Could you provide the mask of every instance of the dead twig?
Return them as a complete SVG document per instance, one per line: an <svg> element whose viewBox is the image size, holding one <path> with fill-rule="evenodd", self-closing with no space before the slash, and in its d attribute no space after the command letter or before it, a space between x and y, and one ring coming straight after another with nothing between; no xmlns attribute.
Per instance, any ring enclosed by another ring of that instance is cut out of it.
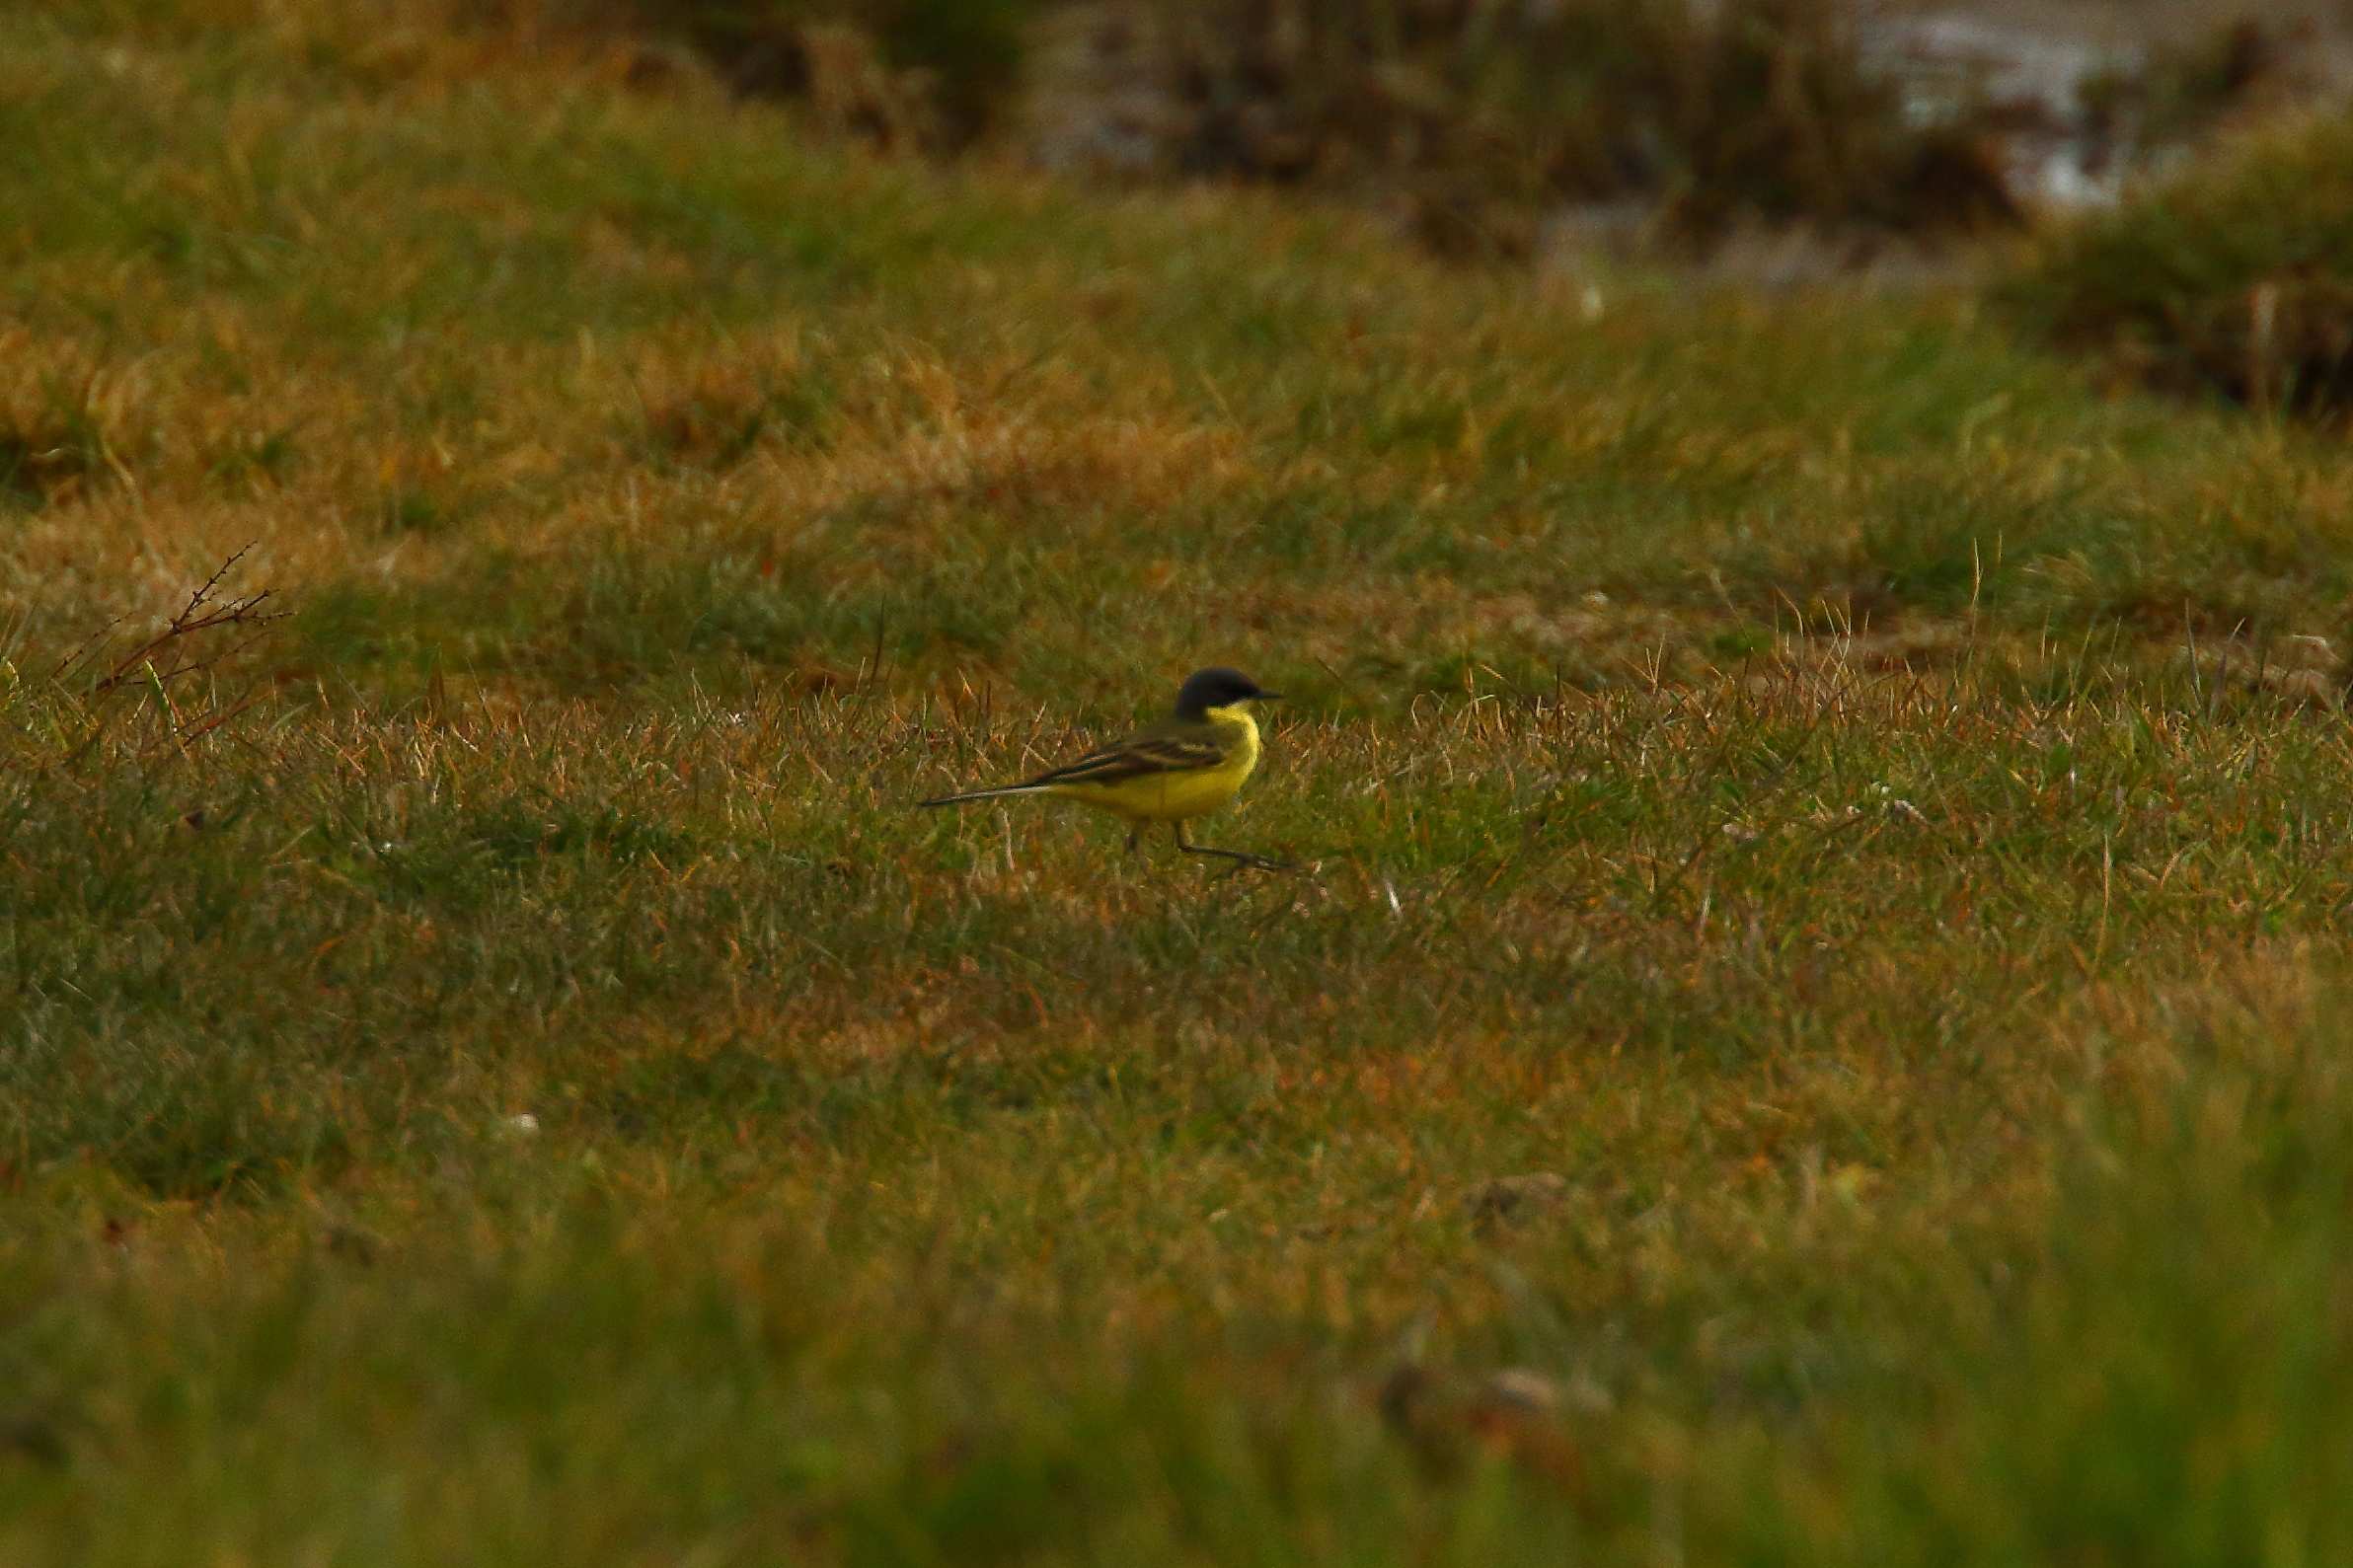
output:
<svg viewBox="0 0 2353 1568"><path fill-rule="evenodd" d="M221 596L221 585L253 548L250 544L231 554L190 596L187 604L161 630L114 661L90 689L92 699L103 698L132 682L160 686L213 667L244 650L291 612L264 608L274 596L274 589L231 597ZM61 682L99 657L119 620L87 640L60 665L51 679ZM187 650L190 638L231 628L246 630L251 635L199 656ZM169 649L170 659L159 666L157 659Z"/></svg>

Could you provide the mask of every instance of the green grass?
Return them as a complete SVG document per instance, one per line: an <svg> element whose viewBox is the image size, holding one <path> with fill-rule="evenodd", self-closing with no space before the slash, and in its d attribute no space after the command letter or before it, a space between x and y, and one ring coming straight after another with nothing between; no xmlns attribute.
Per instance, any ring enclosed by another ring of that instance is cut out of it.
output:
<svg viewBox="0 0 2353 1568"><path fill-rule="evenodd" d="M2143 186L2111 211L2091 215L2046 238L2029 263L2005 280L2000 292L2009 310L2039 336L2070 349L2099 353L2121 372L2169 390L2222 395L2266 411L2283 409L2327 421L2339 420L2353 390L2346 363L2353 317L2353 119L2334 108L2278 115L2256 124L2203 158Z"/></svg>
<svg viewBox="0 0 2353 1568"><path fill-rule="evenodd" d="M1091 196L979 165L951 173L859 159L714 95L630 96L607 68L398 14L60 3L0 17L0 424L55 458L0 495L0 1556L31 1563L2338 1562L2353 1554L2353 1156L2345 933L2353 884L2353 752L2340 717L2349 465L2315 433L2124 396L2014 346L1958 296L1696 296L1672 278L1613 277L1591 322L1583 286L1424 270L1350 218L1226 193ZM1281 689L1264 774L1206 839L1311 862L1294 876L1233 876L1034 802L921 814L911 800L1019 772L1163 706L1183 672L1222 660ZM234 585L282 587L297 617L201 674L98 690L90 679L249 540Z"/></svg>

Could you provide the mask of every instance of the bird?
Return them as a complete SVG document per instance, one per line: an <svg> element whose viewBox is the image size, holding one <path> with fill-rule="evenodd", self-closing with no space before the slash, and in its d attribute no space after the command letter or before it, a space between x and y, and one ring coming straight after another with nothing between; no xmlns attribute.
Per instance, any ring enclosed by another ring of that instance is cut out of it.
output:
<svg viewBox="0 0 2353 1568"><path fill-rule="evenodd" d="M1180 852L1227 859L1253 869L1288 870L1292 863L1242 852L1195 844L1186 839L1184 823L1226 805L1253 771L1260 756L1259 732L1247 705L1279 697L1233 668L1213 667L1196 671L1182 685L1170 714L1076 760L1020 784L963 791L917 803L927 808L1021 795L1054 795L1119 816L1129 824L1128 849L1135 850L1147 825L1170 823Z"/></svg>

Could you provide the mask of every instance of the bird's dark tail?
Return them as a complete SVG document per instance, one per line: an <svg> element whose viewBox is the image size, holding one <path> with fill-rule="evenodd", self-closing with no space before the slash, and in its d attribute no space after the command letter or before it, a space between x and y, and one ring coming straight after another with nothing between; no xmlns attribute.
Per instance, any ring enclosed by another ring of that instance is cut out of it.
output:
<svg viewBox="0 0 2353 1568"><path fill-rule="evenodd" d="M1044 784L1025 784L961 792L917 802L918 807L936 807L958 803L1049 791L1052 786Z"/></svg>

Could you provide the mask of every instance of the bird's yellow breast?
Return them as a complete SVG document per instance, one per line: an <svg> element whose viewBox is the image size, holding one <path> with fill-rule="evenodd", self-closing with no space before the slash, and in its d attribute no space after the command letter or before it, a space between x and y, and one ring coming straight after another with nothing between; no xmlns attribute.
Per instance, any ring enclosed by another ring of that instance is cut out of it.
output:
<svg viewBox="0 0 2353 1568"><path fill-rule="evenodd" d="M1167 772L1103 784L1082 780L1056 785L1053 792L1136 822L1164 823L1203 816L1226 804L1254 770L1260 753L1258 729L1253 719L1242 706L1207 709L1204 718L1219 729L1226 757L1214 767Z"/></svg>

